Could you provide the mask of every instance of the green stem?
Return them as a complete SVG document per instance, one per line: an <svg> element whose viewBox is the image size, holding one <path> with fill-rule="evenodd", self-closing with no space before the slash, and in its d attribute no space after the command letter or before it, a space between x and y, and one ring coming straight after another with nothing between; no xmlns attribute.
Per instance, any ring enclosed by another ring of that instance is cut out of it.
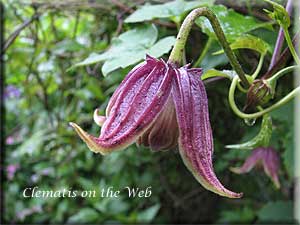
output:
<svg viewBox="0 0 300 225"><path fill-rule="evenodd" d="M229 60L231 65L238 75L244 87L248 88L250 85L241 66L237 60L237 59L230 47L227 41L223 31L217 18L215 14L211 10L206 7L202 7L204 8L199 8L195 9L190 13L188 15L183 22L179 31L177 37L176 41L171 53L168 61L177 65L180 65L182 58L183 51L189 34L194 22L197 18L201 16L205 16L210 22L219 42L222 46Z"/></svg>
<svg viewBox="0 0 300 225"><path fill-rule="evenodd" d="M234 95L238 80L238 77L235 77L232 82L230 87L229 94L229 103L232 109L236 115L244 119L253 119L264 115L265 114L274 110L285 104L291 100L300 93L300 86L296 88L288 94L283 98L271 106L258 112L249 114L244 113L239 110L236 104L234 99Z"/></svg>
<svg viewBox="0 0 300 225"><path fill-rule="evenodd" d="M237 86L240 91L244 93L247 93L249 91L245 89L239 84L241 83L237 82Z"/></svg>
<svg viewBox="0 0 300 225"><path fill-rule="evenodd" d="M270 78L267 80L271 83L275 82L282 76L294 70L295 69L300 68L300 66L296 65L297 66L290 66L283 69L279 71Z"/></svg>
<svg viewBox="0 0 300 225"><path fill-rule="evenodd" d="M286 40L291 53L297 65L300 65L300 60L295 50L291 39L289 34L288 29L287 27L283 27L284 35Z"/></svg>
<svg viewBox="0 0 300 225"><path fill-rule="evenodd" d="M195 67L199 66L202 61L207 53L213 41L214 40L210 37L209 37L199 57L195 63L194 62L193 67Z"/></svg>
<svg viewBox="0 0 300 225"><path fill-rule="evenodd" d="M262 67L265 55L266 54L262 54L260 57L259 62L255 71L252 75L252 78L255 79L259 73Z"/></svg>

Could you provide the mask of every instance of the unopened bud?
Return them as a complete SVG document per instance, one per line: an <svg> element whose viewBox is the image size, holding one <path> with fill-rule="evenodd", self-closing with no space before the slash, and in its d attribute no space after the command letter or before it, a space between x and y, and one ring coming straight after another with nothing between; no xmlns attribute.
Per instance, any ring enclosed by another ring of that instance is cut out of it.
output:
<svg viewBox="0 0 300 225"><path fill-rule="evenodd" d="M273 98L273 92L271 87L266 80L262 79L258 79L260 80L255 80L251 85L248 91L247 96L247 106L265 105L267 103Z"/></svg>

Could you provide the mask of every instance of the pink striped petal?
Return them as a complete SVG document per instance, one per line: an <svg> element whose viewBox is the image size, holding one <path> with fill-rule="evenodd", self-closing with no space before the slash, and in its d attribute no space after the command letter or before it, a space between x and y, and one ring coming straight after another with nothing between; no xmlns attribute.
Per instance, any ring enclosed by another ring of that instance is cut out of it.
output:
<svg viewBox="0 0 300 225"><path fill-rule="evenodd" d="M152 71L153 67L155 67L158 61L158 60L148 55L146 55L146 61L139 64L132 69L126 76L118 87L115 91L110 99L110 100L106 109L106 116L108 116L112 107L116 101L121 91L123 90L124 86L131 85L134 81L131 79L137 75L137 74L141 75L149 73Z"/></svg>
<svg viewBox="0 0 300 225"><path fill-rule="evenodd" d="M265 173L268 175L273 182L276 187L277 188L279 189L280 188L280 184L278 176L280 161L279 155L278 154L273 148L269 147L264 149L266 149L266 151L265 156L263 160L263 165Z"/></svg>
<svg viewBox="0 0 300 225"><path fill-rule="evenodd" d="M271 147L260 147L255 149L254 149L241 167L231 168L231 171L238 174L241 174L249 172L254 166L259 167L257 166L262 166L267 176L269 176L272 181L276 187L276 188L280 188L280 184L278 176L279 167L280 163L280 159L278 153Z"/></svg>
<svg viewBox="0 0 300 225"><path fill-rule="evenodd" d="M136 141L138 137L142 135L152 124L162 110L170 94L172 82L172 78L174 75L174 70L164 62L148 57L147 58L146 62L135 68L128 74L112 98L107 111L107 118L103 124L99 138L93 137L82 130L78 125L71 123L74 128L82 139L92 151L103 154L109 153L115 150L120 150L126 147Z"/></svg>
<svg viewBox="0 0 300 225"><path fill-rule="evenodd" d="M176 74L172 91L174 101L177 114L177 119L180 131L179 136L179 150L184 163L194 176L205 188L222 196L225 196L231 198L239 198L243 195L240 193L235 193L225 188L219 181L214 172L212 164L213 143L212 132L209 121L208 104L205 88L199 76L199 71L195 70L188 72L187 67L183 67L176 70Z"/></svg>
<svg viewBox="0 0 300 225"><path fill-rule="evenodd" d="M250 156L245 160L244 164L240 167L236 167L230 168L231 171L235 173L240 174L247 173L252 170L252 169L255 165L260 164L262 163L262 159L264 154L261 150L261 148L258 148L252 151Z"/></svg>

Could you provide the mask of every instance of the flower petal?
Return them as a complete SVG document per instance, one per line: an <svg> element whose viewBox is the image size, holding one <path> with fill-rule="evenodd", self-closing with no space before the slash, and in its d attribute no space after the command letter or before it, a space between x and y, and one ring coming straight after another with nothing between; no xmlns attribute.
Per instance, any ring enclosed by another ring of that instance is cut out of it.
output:
<svg viewBox="0 0 300 225"><path fill-rule="evenodd" d="M266 152L265 154L266 154L263 160L263 165L265 173L270 177L276 187L277 188L279 189L280 188L280 184L278 176L278 172L280 163L280 159L278 154L273 148L269 147L268 148L264 148Z"/></svg>
<svg viewBox="0 0 300 225"><path fill-rule="evenodd" d="M148 55L146 55L146 61L139 64L132 69L126 76L118 87L115 91L110 99L110 100L106 109L106 116L108 116L112 107L116 101L119 95L122 91L125 86L129 85L134 82L134 79L132 78L138 78L135 76L150 73L155 66L157 64L158 60Z"/></svg>
<svg viewBox="0 0 300 225"><path fill-rule="evenodd" d="M90 135L83 131L78 125L71 123L79 135L92 151L103 154L109 153L113 151L122 149L136 141L137 138L150 127L163 108L170 94L172 82L172 78L174 74L174 70L165 63L152 58L148 58L145 64L140 65L143 68L137 68L132 72L129 73L125 79L125 81L117 91L116 96L112 99L113 103L110 103L107 118L102 127L100 136L97 138Z"/></svg>
<svg viewBox="0 0 300 225"><path fill-rule="evenodd" d="M177 119L180 131L179 138L179 150L182 158L185 164L197 180L199 182L207 189L220 195L232 198L238 198L243 195L240 193L235 193L226 189L220 182L213 171L212 161L213 145L212 133L209 120L208 106L205 88L202 82L198 76L195 76L199 73L188 73L187 68L181 68L177 70L172 91L174 101L177 114Z"/></svg>
<svg viewBox="0 0 300 225"><path fill-rule="evenodd" d="M163 110L153 124L138 140L137 144L141 145L142 144L147 147L149 146L152 150L157 151L164 150L168 150L176 146L178 138L179 133L178 128L176 117L175 107L173 101L173 100L170 96Z"/></svg>
<svg viewBox="0 0 300 225"><path fill-rule="evenodd" d="M261 148L258 148L252 151L250 156L245 160L244 164L240 167L234 167L230 168L231 171L238 174L242 174L247 173L252 170L253 167L260 162L261 164L262 162L263 154L264 154L261 150Z"/></svg>
<svg viewBox="0 0 300 225"><path fill-rule="evenodd" d="M96 109L94 112L93 117L94 121L97 125L101 127L102 126L106 119L106 117L104 116L99 115L99 109Z"/></svg>

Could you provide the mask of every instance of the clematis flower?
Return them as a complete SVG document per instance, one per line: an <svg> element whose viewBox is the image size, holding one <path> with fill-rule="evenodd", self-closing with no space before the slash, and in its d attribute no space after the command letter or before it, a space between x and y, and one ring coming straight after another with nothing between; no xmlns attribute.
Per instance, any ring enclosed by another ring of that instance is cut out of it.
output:
<svg viewBox="0 0 300 225"><path fill-rule="evenodd" d="M81 138L93 152L100 153L105 155L114 151L123 149L135 142L148 146L155 151L170 149L178 144L180 154L185 164L195 177L205 188L222 196L233 198L239 198L243 194L233 192L225 188L219 181L214 172L212 163L213 145L212 131L209 120L208 106L207 97L204 85L200 78L203 69L195 68L191 69L186 66L179 68L175 65L147 56L146 61L138 65L131 70L114 93L109 102L106 111L106 117L99 116L97 110L94 115L94 119L97 124L102 126L101 132L99 137L95 137L87 133L74 123L70 123Z"/></svg>
<svg viewBox="0 0 300 225"><path fill-rule="evenodd" d="M278 173L280 161L278 153L271 147L260 147L253 150L250 156L249 156L241 167L231 168L231 171L238 174L242 174L251 171L254 166L262 166L264 170L264 171L271 179L276 187L276 188L280 188L279 178L278 177Z"/></svg>

